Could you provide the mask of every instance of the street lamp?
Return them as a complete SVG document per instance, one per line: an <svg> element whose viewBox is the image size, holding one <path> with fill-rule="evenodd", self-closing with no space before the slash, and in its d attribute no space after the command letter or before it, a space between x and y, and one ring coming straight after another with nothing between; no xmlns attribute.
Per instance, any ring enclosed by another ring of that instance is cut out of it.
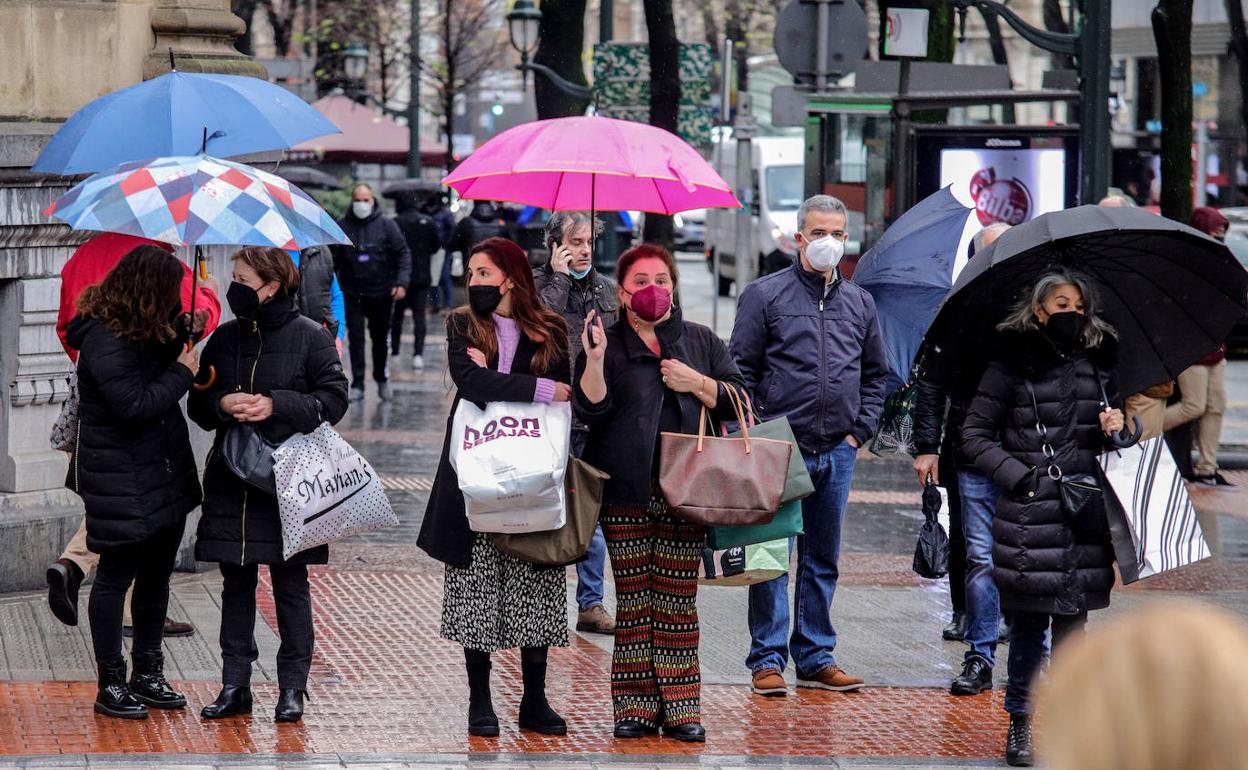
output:
<svg viewBox="0 0 1248 770"><path fill-rule="evenodd" d="M532 0L515 0L511 10L506 16L511 45L521 55L521 62L517 69L521 70L523 87L527 88L527 73L531 70L545 76L550 83L560 90L576 98L588 100L593 96L590 89L568 81L547 66L529 61L530 56L538 46L542 13Z"/></svg>
<svg viewBox="0 0 1248 770"><path fill-rule="evenodd" d="M344 72L347 79L357 84L364 80L366 75L369 55L368 49L358 43L350 43L343 52Z"/></svg>

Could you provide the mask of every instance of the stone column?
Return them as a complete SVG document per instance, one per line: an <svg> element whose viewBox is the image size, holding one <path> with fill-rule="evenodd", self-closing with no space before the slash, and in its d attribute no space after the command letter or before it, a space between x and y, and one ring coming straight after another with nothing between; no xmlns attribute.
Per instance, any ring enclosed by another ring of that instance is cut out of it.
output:
<svg viewBox="0 0 1248 770"><path fill-rule="evenodd" d="M156 0L151 12L151 25L155 38L155 46L144 64L143 77L148 79L170 71L169 49L172 48L177 69L183 72L205 72L253 76L263 79L267 77L266 69L254 60L238 52L234 47L234 40L247 29L243 20L231 12L229 0Z"/></svg>

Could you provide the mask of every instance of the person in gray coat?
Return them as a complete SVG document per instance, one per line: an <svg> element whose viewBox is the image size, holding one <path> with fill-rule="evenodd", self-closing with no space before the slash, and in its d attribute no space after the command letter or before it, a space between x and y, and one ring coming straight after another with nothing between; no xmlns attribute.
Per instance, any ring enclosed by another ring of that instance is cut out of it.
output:
<svg viewBox="0 0 1248 770"><path fill-rule="evenodd" d="M549 309L563 316L570 330L571 361L576 361L581 351L581 333L588 313L594 310L606 329L617 321L619 307L615 283L597 271L592 264L593 240L601 234L603 227L601 220L594 219L591 234L591 218L587 212L554 212L546 224L544 240L551 254L549 262L534 271L534 277L540 296ZM603 605L603 593L606 547L600 527L594 534L586 559L576 565L577 575L578 631L613 635L616 623ZM579 457L588 440L588 428L574 417L572 440L573 453Z"/></svg>

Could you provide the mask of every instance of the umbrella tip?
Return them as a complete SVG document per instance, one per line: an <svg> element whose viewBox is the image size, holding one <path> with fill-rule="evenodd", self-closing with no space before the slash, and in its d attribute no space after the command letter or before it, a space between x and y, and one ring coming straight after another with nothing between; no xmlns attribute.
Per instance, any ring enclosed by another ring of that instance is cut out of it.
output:
<svg viewBox="0 0 1248 770"><path fill-rule="evenodd" d="M173 49L169 46L168 51L171 71L176 73L176 66Z"/></svg>

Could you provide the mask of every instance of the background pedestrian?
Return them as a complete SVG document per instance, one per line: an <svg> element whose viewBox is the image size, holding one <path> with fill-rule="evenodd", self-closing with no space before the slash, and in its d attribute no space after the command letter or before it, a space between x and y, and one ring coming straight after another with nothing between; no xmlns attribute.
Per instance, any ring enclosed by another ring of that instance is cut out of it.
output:
<svg viewBox="0 0 1248 770"><path fill-rule="evenodd" d="M469 691L468 734L491 737L500 735L490 692L491 653L519 646L523 681L519 727L548 735L566 734L566 721L548 705L545 688L549 647L568 645L565 572L560 568L540 567L500 552L488 534L470 531L457 476L449 458L451 424L460 398L479 403L498 401L553 403L570 401L567 330L563 319L543 306L537 294L525 251L513 242L495 236L471 247L467 266L469 305L453 312L447 319L448 366L457 390L436 477L417 544L445 566L441 635L464 646Z"/></svg>
<svg viewBox="0 0 1248 770"><path fill-rule="evenodd" d="M426 309L431 283L430 264L432 256L441 246L437 223L434 217L422 210L413 195L401 195L396 198L396 222L405 239L411 255L412 264L411 277L405 296L396 301L391 324L391 357L397 359L400 354L402 328L407 309L412 310L414 343L412 362L412 369L417 370L424 368L423 356L426 333Z"/></svg>
<svg viewBox="0 0 1248 770"><path fill-rule="evenodd" d="M200 427L217 435L204 475L205 498L197 535L196 559L218 563L222 576L221 611L222 689L214 702L202 708L202 717L212 719L248 713L252 710L251 669L258 655L254 633L259 564L267 565L271 580L281 642L277 655L279 696L275 711L276 722L295 722L301 720L315 640L307 565L328 562L328 546L315 547L285 560L277 495L249 485L230 470L222 456L222 443L229 431L253 429L274 445L297 433L309 433L325 422L336 425L347 409L347 382L330 333L319 323L302 315L295 300L300 277L287 253L277 248L247 247L232 256L234 274L226 298L237 319L224 324L205 346L203 362L216 368L218 375L210 389L194 392L188 402L188 414Z"/></svg>
<svg viewBox="0 0 1248 770"><path fill-rule="evenodd" d="M176 323L182 311L180 291L185 268L163 248L144 244L130 252L99 283L84 290L79 298L77 318L70 322L65 341L78 351L79 425L69 484L83 499L86 511L88 548L101 555L88 608L99 681L95 712L134 720L148 717L146 706L169 709L185 707L186 698L171 689L163 675L162 639L169 594L169 584L187 515L200 503L202 496L187 426L178 403L190 388L199 365L186 328ZM128 685L122 645L123 600L133 582L133 674Z"/></svg>

